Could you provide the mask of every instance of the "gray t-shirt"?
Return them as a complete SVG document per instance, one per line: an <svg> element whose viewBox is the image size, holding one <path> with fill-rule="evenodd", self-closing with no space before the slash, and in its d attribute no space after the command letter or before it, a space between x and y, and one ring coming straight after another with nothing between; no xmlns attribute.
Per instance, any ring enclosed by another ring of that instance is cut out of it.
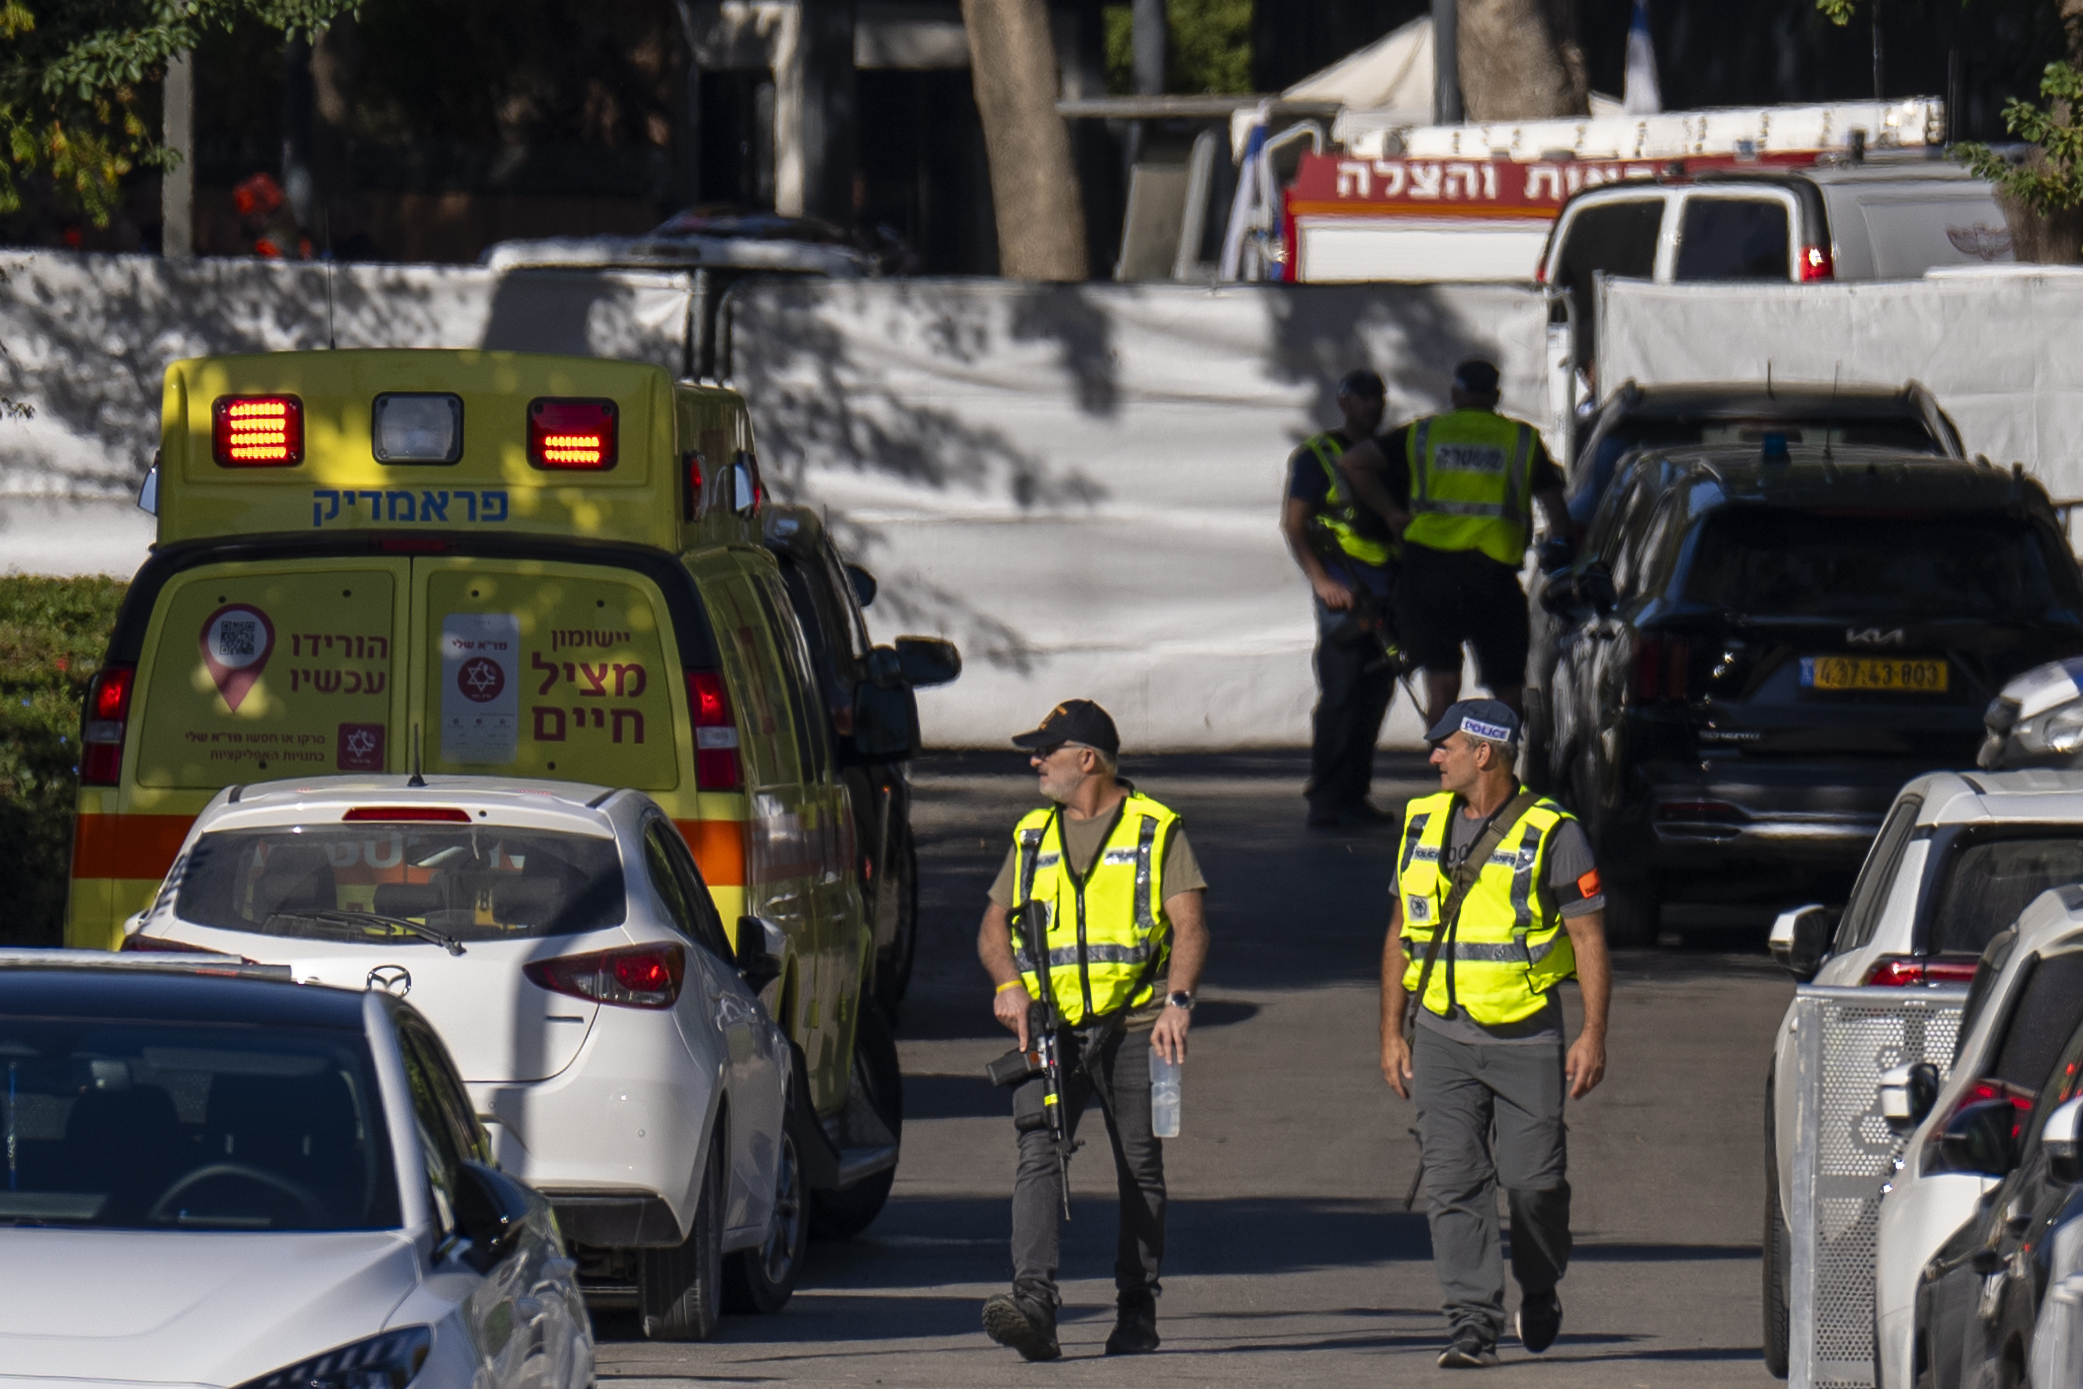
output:
<svg viewBox="0 0 2083 1389"><path fill-rule="evenodd" d="M1417 1024L1454 1040L1470 1044L1561 1045L1563 1020L1559 996L1551 989L1541 1011L1511 1024L1488 1026L1475 1022L1457 1003L1446 1017L1429 1011L1416 999L1410 1000ZM1603 909L1604 897L1597 887L1594 859L1587 839L1577 821L1569 820L1557 827L1549 848L1544 882L1564 919ZM1486 819L1457 812L1451 821L1440 867L1441 876L1452 877L1486 826ZM1435 972L1448 966L1444 954L1435 967ZM1422 962L1422 952L1413 956Z"/></svg>

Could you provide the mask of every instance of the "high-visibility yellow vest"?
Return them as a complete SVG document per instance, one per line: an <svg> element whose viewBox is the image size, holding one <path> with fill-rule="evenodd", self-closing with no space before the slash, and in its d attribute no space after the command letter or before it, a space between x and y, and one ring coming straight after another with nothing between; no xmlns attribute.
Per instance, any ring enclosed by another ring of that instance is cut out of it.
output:
<svg viewBox="0 0 2083 1389"><path fill-rule="evenodd" d="M1345 451L1345 445L1335 434L1327 432L1311 437L1303 445L1316 459L1325 472L1328 485L1323 505L1316 510L1314 521L1326 531L1342 552L1360 562L1379 567L1400 556L1400 547L1393 540L1365 536L1359 531L1360 505L1343 486L1336 460Z"/></svg>
<svg viewBox="0 0 2083 1389"><path fill-rule="evenodd" d="M1065 1023L1073 1024L1148 1002L1168 959L1172 927L1164 910L1163 857L1179 818L1172 810L1132 790L1118 808L1118 818L1085 879L1078 880L1066 865L1060 807L1039 808L1025 815L1014 831L1016 902L1027 908L1013 929L1014 950L1029 997L1044 997L1032 942L1045 941L1048 988Z"/></svg>
<svg viewBox="0 0 2083 1389"><path fill-rule="evenodd" d="M1411 480L1411 520L1404 533L1405 542L1447 552L1476 549L1516 569L1522 563L1531 533L1531 472L1538 440L1532 426L1484 410L1461 410L1417 420L1409 429L1407 446Z"/></svg>
<svg viewBox="0 0 2083 1389"><path fill-rule="evenodd" d="M1447 1016L1456 1002L1479 1024L1494 1026L1520 1021L1542 1010L1544 993L1575 973L1574 951L1556 905L1542 883L1556 827L1573 817L1554 801L1542 798L1508 828L1461 903L1456 927L1439 954L1420 1003L1436 1015ZM1417 990L1424 958L1441 921L1451 879L1440 868L1451 816L1461 813L1459 798L1447 792L1412 801L1407 808L1397 878L1408 960L1402 986Z"/></svg>

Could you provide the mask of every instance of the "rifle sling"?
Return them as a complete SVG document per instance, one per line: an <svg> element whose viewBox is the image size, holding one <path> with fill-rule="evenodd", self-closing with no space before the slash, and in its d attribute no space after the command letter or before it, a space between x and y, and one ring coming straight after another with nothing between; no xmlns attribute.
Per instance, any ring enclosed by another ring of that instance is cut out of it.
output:
<svg viewBox="0 0 2083 1389"><path fill-rule="evenodd" d="M1405 1011L1403 1029L1407 1041L1414 1033L1416 1008L1422 1008L1432 972L1457 929L1459 913L1469 892L1505 836L1540 799L1539 794L1523 788L1494 813L1455 871L1441 911L1441 918L1423 960L1417 988ZM1459 812L1458 796L1447 811L1449 817ZM1443 847L1451 838L1451 824L1441 841Z"/></svg>

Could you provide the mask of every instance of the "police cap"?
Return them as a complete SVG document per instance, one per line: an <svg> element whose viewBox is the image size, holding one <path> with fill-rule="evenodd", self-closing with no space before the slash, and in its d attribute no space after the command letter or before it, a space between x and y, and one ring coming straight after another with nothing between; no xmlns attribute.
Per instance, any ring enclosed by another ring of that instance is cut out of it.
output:
<svg viewBox="0 0 2083 1389"><path fill-rule="evenodd" d="M1452 380L1456 388L1470 395L1495 395L1499 388L1500 372L1495 364L1481 357L1473 357L1460 362L1455 368Z"/></svg>
<svg viewBox="0 0 2083 1389"><path fill-rule="evenodd" d="M1118 756L1120 743L1114 722L1105 710L1095 702L1084 699L1071 699L1058 704L1034 730L1014 736L1011 741L1018 748L1037 749L1069 742L1091 747L1111 757Z"/></svg>
<svg viewBox="0 0 2083 1389"><path fill-rule="evenodd" d="M1476 739L1513 747L1519 743L1521 724L1519 716L1505 703L1492 699L1471 699L1457 702L1449 707L1441 718L1426 734L1426 742L1440 744L1457 731Z"/></svg>

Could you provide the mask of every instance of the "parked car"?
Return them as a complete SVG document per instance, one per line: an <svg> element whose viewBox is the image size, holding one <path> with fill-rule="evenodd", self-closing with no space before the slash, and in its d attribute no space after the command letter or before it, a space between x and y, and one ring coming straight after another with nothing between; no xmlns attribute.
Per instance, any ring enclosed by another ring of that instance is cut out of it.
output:
<svg viewBox="0 0 2083 1389"><path fill-rule="evenodd" d="M860 238L819 219L715 205L688 207L642 236L614 235L568 236L502 241L487 248L479 259L487 268L501 272L525 268L713 268L764 273L795 272L851 279L910 270L915 260L905 243L886 227Z"/></svg>
<svg viewBox="0 0 2083 1389"><path fill-rule="evenodd" d="M2013 261L2012 236L1992 186L1933 150L1822 162L1810 166L1723 170L1589 187L1569 200L1554 221L1540 264L1539 279L1568 293L1581 344L1595 344L1595 278L1602 275L1670 283L1737 280L1790 283L1917 278L1934 267Z"/></svg>
<svg viewBox="0 0 2083 1389"><path fill-rule="evenodd" d="M2032 959L2021 920L2018 953L2028 977L1990 1072L1977 1077L1964 1052L1951 1084L1913 1138L1908 1157L1923 1169L1961 1174L1963 1183L1984 1187L1956 1229L1901 1281L1915 1296L1909 1360L1890 1384L1938 1389L2009 1389L2026 1384L2067 1385L2072 1379L2029 1379L2035 1331L2049 1286L2065 1273L2053 1263L2058 1245L2073 1245L2083 1209L2083 1165L2077 1153L2083 1089L2083 886L2072 885L2052 894L2028 914L2064 932L2060 949L2051 942ZM1883 1260L1913 1253L1899 1244L1882 1250Z"/></svg>
<svg viewBox="0 0 2083 1389"><path fill-rule="evenodd" d="M2024 981L2015 966L2072 928L2048 921L2048 890L2083 879L2083 774L2017 773L1986 775L1946 772L1917 777L1898 792L1841 914L1814 903L1782 913L1774 923L1769 944L1774 957L1803 983L1882 990L1972 984L1949 1096L1987 1073L1983 1059L2000 1050ZM1916 1268L1967 1214L1982 1184L1933 1171L1908 1170L1881 1208L1883 1246L1902 1251L1880 1261L1876 1322L1884 1367L1904 1365ZM1768 1363L1784 1374L1787 1339L1787 1276L1791 1234L1784 1200L1794 1149L1795 1094L1782 1079L1795 1071L1792 1006L1780 1024L1767 1076L1765 1345ZM1940 1100L1934 1079L1920 1081L1918 1119Z"/></svg>
<svg viewBox="0 0 2083 1389"><path fill-rule="evenodd" d="M740 923L734 949L694 861L666 815L642 792L556 783L461 778L325 777L228 789L199 815L160 895L124 949L200 949L290 967L301 981L408 996L448 1042L501 1166L547 1195L588 1282L635 1286L645 1333L660 1339L706 1339L714 1328L726 1281L740 1310L776 1311L793 1292L808 1234L803 1168L814 1147L832 1164L838 1155L808 1110L790 1044L758 996L773 997L785 936L756 917Z"/></svg>
<svg viewBox="0 0 2083 1389"><path fill-rule="evenodd" d="M902 1116L895 1048L873 1012L873 927L858 884L854 821L804 636L758 522L766 498L746 401L733 390L675 381L657 365L529 354L372 350L200 358L169 367L154 488L159 541L127 590L85 710L66 942L114 949L126 920L152 900L199 813L225 786L295 775L464 775L634 788L655 800L687 843L728 936L749 916L775 923L786 938L773 1014L799 1048L814 1111L845 1147L837 1164L806 1157L817 1223L835 1235L863 1229L888 1198ZM908 747L914 731L881 699L855 709L854 741L868 750ZM879 1117L872 1133L861 1129L859 1098Z"/></svg>
<svg viewBox="0 0 2083 1389"><path fill-rule="evenodd" d="M869 905L876 950L875 995L886 1016L894 1020L911 978L918 937L917 856L910 823L911 794L906 765L919 749L915 689L949 683L961 674L960 655L952 641L905 635L892 646L873 646L863 610L871 606L878 588L873 574L842 557L816 510L806 506L769 504L764 513L763 534L777 561L794 611L809 644L809 659L822 695L841 774L850 792L863 896ZM854 735L855 710L865 698L893 705L888 721L911 730L903 745L868 751Z"/></svg>
<svg viewBox="0 0 2083 1389"><path fill-rule="evenodd" d="M1788 445L1862 446L1959 459L1965 456L1956 427L1927 389L1913 381L1898 389L1869 386L1827 386L1811 383L1726 383L1641 386L1630 380L1622 383L1578 430L1582 441L1574 450L1567 491L1569 512L1580 528L1590 526L1617 464L1631 452L1729 444L1762 448L1767 434L1780 435Z"/></svg>
<svg viewBox="0 0 2083 1389"><path fill-rule="evenodd" d="M223 957L10 950L0 961L0 1050L6 1055L6 1184L0 1200L0 1380L59 1385L413 1385L415 1389L585 1389L594 1382L594 1347L588 1316L547 1202L497 1167L445 1047L412 1004L379 990L308 987Z"/></svg>
<svg viewBox="0 0 2083 1389"><path fill-rule="evenodd" d="M2024 767L2074 767L2083 764L2083 659L2070 659L2033 668L2008 682L1986 709L1984 720L1986 734L1976 764L1990 771Z"/></svg>
<svg viewBox="0 0 2083 1389"><path fill-rule="evenodd" d="M1599 854L1609 935L1622 944L1653 940L1665 896L1747 901L1800 884L1833 898L1851 877L1900 785L1932 767L1971 765L1985 704L2018 670L2083 650L2083 583L2042 488L2018 472L1885 451L1801 446L1783 452L1726 447L1641 454L1615 479L1578 561L1543 584L1539 601L1550 614L1538 660L1553 672L1527 758L1582 818Z"/></svg>

